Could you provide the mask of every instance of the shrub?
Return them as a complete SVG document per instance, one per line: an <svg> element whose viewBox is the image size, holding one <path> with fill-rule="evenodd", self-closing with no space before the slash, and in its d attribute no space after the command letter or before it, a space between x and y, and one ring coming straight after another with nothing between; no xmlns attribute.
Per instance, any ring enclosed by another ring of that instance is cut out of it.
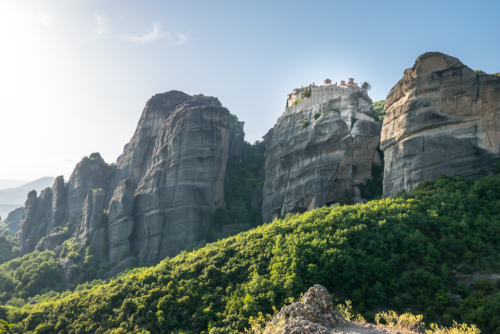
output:
<svg viewBox="0 0 500 334"><path fill-rule="evenodd" d="M305 129L306 128L310 125L310 121L306 120L304 120L303 124L302 122L301 130Z"/></svg>
<svg viewBox="0 0 500 334"><path fill-rule="evenodd" d="M303 99L297 98L293 101L292 106L292 107L297 105L297 104L302 102L302 100Z"/></svg>
<svg viewBox="0 0 500 334"><path fill-rule="evenodd" d="M353 116L351 118L351 130L358 119Z"/></svg>
<svg viewBox="0 0 500 334"><path fill-rule="evenodd" d="M323 115L319 113L315 113L314 118L316 120L318 119Z"/></svg>
<svg viewBox="0 0 500 334"><path fill-rule="evenodd" d="M333 108L329 111L332 112L336 113L341 114L340 109L336 107L334 108Z"/></svg>
<svg viewBox="0 0 500 334"><path fill-rule="evenodd" d="M67 258L70 260L74 260L72 261L77 262L81 259L81 255L74 251L70 252L67 256Z"/></svg>

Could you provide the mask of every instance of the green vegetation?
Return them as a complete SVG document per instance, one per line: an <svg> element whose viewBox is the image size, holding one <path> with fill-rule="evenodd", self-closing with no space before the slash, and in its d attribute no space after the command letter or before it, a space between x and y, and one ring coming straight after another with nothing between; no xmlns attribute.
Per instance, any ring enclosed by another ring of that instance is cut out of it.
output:
<svg viewBox="0 0 500 334"><path fill-rule="evenodd" d="M385 105L385 100L379 100L381 101L373 102L372 105L375 113L374 118L377 121L382 121L386 114Z"/></svg>
<svg viewBox="0 0 500 334"><path fill-rule="evenodd" d="M361 88L368 91L369 90L371 90L371 84L369 84L369 83L365 81L365 82L362 83Z"/></svg>
<svg viewBox="0 0 500 334"><path fill-rule="evenodd" d="M319 113L315 113L314 118L316 120L318 119L323 115Z"/></svg>
<svg viewBox="0 0 500 334"><path fill-rule="evenodd" d="M382 160L382 164L372 164L372 179L367 180L366 184L362 184L360 187L361 193L361 198L369 200L377 199L381 199L383 194L383 179L384 165ZM383 154L380 150L378 154Z"/></svg>
<svg viewBox="0 0 500 334"><path fill-rule="evenodd" d="M310 86L305 88L302 94L302 97L307 98L311 97L312 89L312 87Z"/></svg>
<svg viewBox="0 0 500 334"><path fill-rule="evenodd" d="M309 120L304 120L304 121L301 126L301 130L305 129L306 128L311 124Z"/></svg>
<svg viewBox="0 0 500 334"><path fill-rule="evenodd" d="M0 319L0 334L3 334L10 333L10 329L12 325L9 324L3 320Z"/></svg>
<svg viewBox="0 0 500 334"><path fill-rule="evenodd" d="M469 287L457 280L455 270L462 275L480 272L486 274L500 272L500 177L471 181L459 176L449 178L442 175L431 181L425 181L409 193L401 192L394 198L347 206L324 207L299 215L288 215L284 218L190 252L184 252L172 259L165 259L156 267L135 269L106 284L97 282L77 291L54 296L34 305L7 308L8 321L14 324L14 332L53 333L124 333L128 332L157 333L230 333L244 330L250 317L259 313L272 314L273 306L280 308L286 298L296 298L314 284L322 284L340 300L352 300L353 313L360 313L369 321L375 321L375 313L389 309L423 315L425 323L436 322L443 326L452 326L454 321L474 323L485 333L500 333L500 295L498 282L483 280ZM451 298L458 294L463 297L457 304Z"/></svg>
<svg viewBox="0 0 500 334"><path fill-rule="evenodd" d="M340 114L340 109L336 107L334 108L333 108L329 111L332 112Z"/></svg>
<svg viewBox="0 0 500 334"><path fill-rule="evenodd" d="M292 106L292 107L297 105L297 104L302 102L302 100L303 99L297 98L293 101Z"/></svg>
<svg viewBox="0 0 500 334"><path fill-rule="evenodd" d="M0 302L5 303L13 299L18 302L20 299L24 301L37 295L46 293L50 291L63 291L58 273L58 261L55 253L50 251L39 252L35 252L25 255L21 258L17 258L0 265Z"/></svg>
<svg viewBox="0 0 500 334"><path fill-rule="evenodd" d="M13 259L19 255L20 249L18 240L10 235L9 235L0 236L0 264L4 263Z"/></svg>
<svg viewBox="0 0 500 334"><path fill-rule="evenodd" d="M480 81L479 80L479 78L482 74L483 75L487 73L479 69L477 69L475 70L476 76L476 82Z"/></svg>
<svg viewBox="0 0 500 334"><path fill-rule="evenodd" d="M500 72L498 73L492 74L495 76L499 78L500 80Z"/></svg>
<svg viewBox="0 0 500 334"><path fill-rule="evenodd" d="M262 224L261 203L252 208L252 195L255 190L262 186L264 180L259 175L264 159L264 144L259 142L252 144L244 142L243 147L243 154L245 157L245 161L235 161L229 160L227 166L227 177L225 181L224 189L226 202L225 208L220 208L215 212L212 225L208 232L206 237L202 244L216 241L225 237L222 228L229 225L231 226L231 234L236 234Z"/></svg>

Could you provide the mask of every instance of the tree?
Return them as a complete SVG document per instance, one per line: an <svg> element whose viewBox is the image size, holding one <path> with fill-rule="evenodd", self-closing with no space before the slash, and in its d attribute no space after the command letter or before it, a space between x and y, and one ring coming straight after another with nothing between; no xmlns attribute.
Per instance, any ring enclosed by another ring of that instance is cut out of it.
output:
<svg viewBox="0 0 500 334"><path fill-rule="evenodd" d="M371 84L369 84L369 83L365 81L365 82L362 83L361 88L365 90L370 90L371 88Z"/></svg>
<svg viewBox="0 0 500 334"><path fill-rule="evenodd" d="M0 319L0 334L9 333L10 333L10 329L12 325L9 324L5 321Z"/></svg>

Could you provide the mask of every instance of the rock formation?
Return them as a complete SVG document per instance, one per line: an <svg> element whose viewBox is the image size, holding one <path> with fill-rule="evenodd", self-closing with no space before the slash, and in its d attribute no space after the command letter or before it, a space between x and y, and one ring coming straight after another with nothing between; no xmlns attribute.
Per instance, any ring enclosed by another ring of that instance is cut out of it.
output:
<svg viewBox="0 0 500 334"><path fill-rule="evenodd" d="M336 202L347 194L361 201L359 185L367 181L371 176L372 164L375 158L380 136L380 123L374 122L371 100L365 91L356 88L333 87L312 87L311 96L294 106L287 108L274 127L264 136L266 147L265 180L263 188L263 201L262 210L264 222L269 222L281 214L302 212Z"/></svg>
<svg viewBox="0 0 500 334"><path fill-rule="evenodd" d="M210 214L224 203L224 180L229 141L229 111L221 105L217 99L199 96L181 104L163 123L157 135L154 150L149 158L146 171L137 188L134 206L135 230L133 242L133 251L137 252L140 263L153 264L168 256L175 255L188 246L196 245L202 239L209 226Z"/></svg>
<svg viewBox="0 0 500 334"><path fill-rule="evenodd" d="M403 77L392 89L387 98L385 106L387 114L384 119L380 146L385 155L384 188L384 197L392 196L402 189L409 190L417 186L420 181L434 178L441 173L449 175L458 174L471 178L478 178L491 173L497 166L500 147L500 79L494 75L478 74L456 58L437 52L429 52L419 56L413 67L405 70Z"/></svg>
<svg viewBox="0 0 500 334"><path fill-rule="evenodd" d="M107 241L109 245L109 261L112 262L118 261L123 254L127 254L131 252L130 239L134 225L134 221L132 217L133 212L134 192L131 181L127 179L120 182L113 195L109 208Z"/></svg>
<svg viewBox="0 0 500 334"><path fill-rule="evenodd" d="M18 225L20 221L22 218L24 212L24 208L20 207L10 212L7 217L5 221L7 229L8 228L13 232L17 231Z"/></svg>
<svg viewBox="0 0 500 334"><path fill-rule="evenodd" d="M331 297L327 290L322 286L317 284L310 288L304 295L301 301L283 307L280 311L266 326L263 333L270 334L304 334L313 333L322 334L345 333L357 334L400 333L401 329L382 326L378 326L365 323L359 323L347 321L335 308L331 301Z"/></svg>

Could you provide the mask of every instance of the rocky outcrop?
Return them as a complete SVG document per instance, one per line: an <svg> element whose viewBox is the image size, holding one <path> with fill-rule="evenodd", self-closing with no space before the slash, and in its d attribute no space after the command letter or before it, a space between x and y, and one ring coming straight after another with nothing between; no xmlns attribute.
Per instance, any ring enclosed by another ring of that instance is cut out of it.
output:
<svg viewBox="0 0 500 334"><path fill-rule="evenodd" d="M118 158L116 173L112 181L110 189L113 190L117 188L119 183L126 179L130 180L134 189L137 188L140 181L145 175L155 147L156 139L160 130L164 123L175 111L178 106L194 97L179 91L172 91L164 93L155 95L147 102L140 118L135 132L129 143L125 145L122 155ZM108 196L108 203L113 194L112 191Z"/></svg>
<svg viewBox="0 0 500 334"><path fill-rule="evenodd" d="M28 198L25 204L23 217L20 222L16 236L20 243L20 256L24 255L33 251L40 240L44 237L46 228L50 218L51 210L51 189L46 187L41 193L38 198L35 189L28 194Z"/></svg>
<svg viewBox="0 0 500 334"><path fill-rule="evenodd" d="M332 303L332 298L326 289L322 286L317 284L310 288L299 301L283 307L280 311L266 326L263 333L272 334L306 334L310 333L325 334L341 333L360 334L399 334L403 331L406 333L415 333L415 332L402 329L398 327L388 327L380 325L374 325L363 322L351 322L347 320L337 311Z"/></svg>
<svg viewBox="0 0 500 334"><path fill-rule="evenodd" d="M5 223L6 223L6 227L10 229L12 231L17 231L18 225L23 216L24 210L23 206L10 212L7 217Z"/></svg>
<svg viewBox="0 0 500 334"><path fill-rule="evenodd" d="M93 153L88 157L83 158L81 162L77 164L66 186L67 198L67 205L66 222L69 222L70 232L73 234L83 218L84 203L88 195L90 190L100 189L107 190L113 175L114 169L103 160L99 153Z"/></svg>
<svg viewBox="0 0 500 334"><path fill-rule="evenodd" d="M491 173L496 168L500 149L500 79L494 75L479 74L463 64L459 59L437 52L429 52L419 56L413 67L405 70L403 77L392 89L387 98L385 106L387 113L384 119L380 146L385 156L384 185L384 197L391 196L403 189L410 190L417 186L421 181L434 178L441 173L448 175L458 174L470 178L478 178Z"/></svg>
<svg viewBox="0 0 500 334"><path fill-rule="evenodd" d="M135 231L132 245L133 251L137 252L140 263L153 264L168 256L175 255L189 246L195 245L202 239L209 226L210 214L224 203L224 180L229 141L229 111L221 105L217 99L199 96L180 105L163 123L157 136L154 148L144 176L137 187L134 205Z"/></svg>
<svg viewBox="0 0 500 334"><path fill-rule="evenodd" d="M91 240L94 238L94 234L100 229L105 229L105 212L104 207L106 192L102 189L93 189L88 191L88 193L82 208L82 218L77 228L73 242L79 243L81 248L80 249L82 253L85 247L90 244ZM102 245L97 245L99 249L91 249L94 251L98 251L98 253L103 253L99 251ZM104 254L100 254L101 259Z"/></svg>
<svg viewBox="0 0 500 334"><path fill-rule="evenodd" d="M264 138L266 145L265 182L263 188L263 201L262 210L264 222L269 222L281 214L303 212L338 201L347 194L361 201L359 185L371 178L371 169L380 136L380 124L372 120L373 111L366 104L371 101L365 91L349 90L339 96L314 104L302 102L307 108L292 107L287 109L275 125ZM324 96L318 93L319 97Z"/></svg>
<svg viewBox="0 0 500 334"><path fill-rule="evenodd" d="M109 206L108 228L107 239L109 246L109 261L112 262L118 261L123 254L130 253L131 249L130 244L130 238L134 225L134 221L132 217L133 212L134 192L131 181L127 179L120 182L114 193Z"/></svg>

